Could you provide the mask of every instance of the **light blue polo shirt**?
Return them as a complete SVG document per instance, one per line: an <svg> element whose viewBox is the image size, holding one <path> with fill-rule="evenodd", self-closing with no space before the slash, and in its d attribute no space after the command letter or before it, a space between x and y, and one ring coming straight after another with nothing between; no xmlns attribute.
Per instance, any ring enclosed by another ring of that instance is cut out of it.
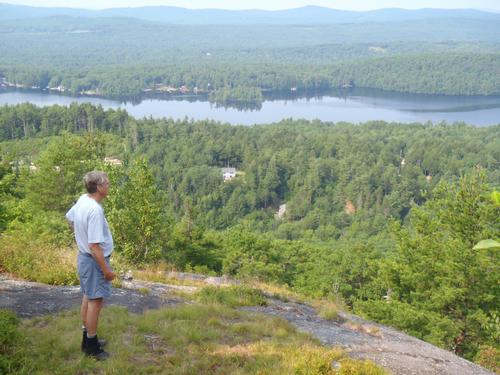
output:
<svg viewBox="0 0 500 375"><path fill-rule="evenodd" d="M104 211L101 205L87 194L83 194L76 203L65 215L68 221L73 222L76 242L80 252L91 254L89 244L99 243L104 252L104 256L107 257L113 252L113 240L108 223L104 215Z"/></svg>

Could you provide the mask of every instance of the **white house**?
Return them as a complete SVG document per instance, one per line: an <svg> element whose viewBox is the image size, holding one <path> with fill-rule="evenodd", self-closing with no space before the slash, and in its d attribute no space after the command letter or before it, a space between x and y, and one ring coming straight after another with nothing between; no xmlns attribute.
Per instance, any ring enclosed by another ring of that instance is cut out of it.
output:
<svg viewBox="0 0 500 375"><path fill-rule="evenodd" d="M223 175L224 181L228 181L231 180L236 177L236 168L227 167L221 169Z"/></svg>

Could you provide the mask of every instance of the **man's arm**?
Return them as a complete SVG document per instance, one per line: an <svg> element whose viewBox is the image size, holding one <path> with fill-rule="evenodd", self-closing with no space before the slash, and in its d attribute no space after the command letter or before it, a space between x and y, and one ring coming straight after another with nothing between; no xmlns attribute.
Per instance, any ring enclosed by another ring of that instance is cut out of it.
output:
<svg viewBox="0 0 500 375"><path fill-rule="evenodd" d="M92 255L100 267L104 275L105 279L109 281L113 280L116 276L115 273L110 270L105 261L105 260L101 246L97 243L92 243L94 244L89 244L90 249L92 253Z"/></svg>

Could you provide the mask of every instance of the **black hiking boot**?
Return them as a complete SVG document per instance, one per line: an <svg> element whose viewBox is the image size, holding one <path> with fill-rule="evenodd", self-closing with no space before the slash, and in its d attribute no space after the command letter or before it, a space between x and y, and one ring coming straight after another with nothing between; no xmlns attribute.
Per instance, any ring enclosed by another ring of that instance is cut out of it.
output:
<svg viewBox="0 0 500 375"><path fill-rule="evenodd" d="M84 352L85 350L86 345L87 341L87 331L85 330L83 330L82 336L81 351ZM98 343L101 348L104 348L107 344L107 340L103 339L98 339Z"/></svg>
<svg viewBox="0 0 500 375"><path fill-rule="evenodd" d="M102 348L99 344L98 340L97 335L95 337L86 339L86 345L84 351L86 356L92 357L96 359L97 360L103 360L107 359L111 355L102 349Z"/></svg>

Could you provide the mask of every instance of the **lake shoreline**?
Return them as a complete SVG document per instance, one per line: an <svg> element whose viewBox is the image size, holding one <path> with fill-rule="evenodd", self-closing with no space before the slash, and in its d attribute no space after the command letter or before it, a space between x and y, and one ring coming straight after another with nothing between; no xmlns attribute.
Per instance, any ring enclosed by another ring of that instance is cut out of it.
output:
<svg viewBox="0 0 500 375"><path fill-rule="evenodd" d="M126 110L130 115L139 118L147 117L203 120L207 119L237 125L267 124L281 121L286 118L313 120L317 119L326 122L349 122L356 123L379 120L389 122L414 123L464 122L479 127L500 124L500 96L459 96L416 94L405 94L380 90L353 88L348 90L336 91L293 92L289 93L280 92L274 96L269 94L265 96L263 102L256 105L248 105L232 102L221 104L210 102L205 94L188 94L150 95L134 102L113 100L91 96L74 96L63 93L50 93L46 91L21 89L0 89L0 104L13 105L28 102L38 106L61 105L69 106L73 102L100 105L106 108Z"/></svg>
<svg viewBox="0 0 500 375"><path fill-rule="evenodd" d="M374 95L381 94L385 97L389 97L408 96L406 97L434 98L438 97L445 98L500 98L500 94L487 95L475 94L470 95L456 94L437 94L423 93L408 91L401 91L389 90L371 87L334 87L321 89L283 90L285 89L270 90L262 89L263 101L292 100L319 98L326 96L332 96L346 98L357 94ZM6 92L35 93L52 95L56 95L78 99L85 98L94 98L106 100L137 104L144 100L155 99L167 101L178 100L189 100L204 101L219 105L224 105L224 102L209 101L210 92L198 91L200 92L182 92L179 88L176 92L158 91L145 91L140 95L121 96L103 95L95 93L83 92L75 93L68 91L60 91L53 89L30 88L26 87L0 86L0 94ZM261 102L255 101L231 100L230 102L244 104L256 104Z"/></svg>

